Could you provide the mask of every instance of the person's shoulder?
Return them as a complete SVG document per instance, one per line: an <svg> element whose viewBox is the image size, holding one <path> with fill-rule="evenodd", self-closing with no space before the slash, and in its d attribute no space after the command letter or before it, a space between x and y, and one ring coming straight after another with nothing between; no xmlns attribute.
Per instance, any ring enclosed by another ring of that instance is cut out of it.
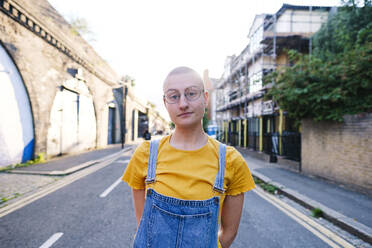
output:
<svg viewBox="0 0 372 248"><path fill-rule="evenodd" d="M227 166L229 167L233 167L240 164L245 164L245 160L241 153L234 147L232 146L227 145L226 148L226 156Z"/></svg>
<svg viewBox="0 0 372 248"><path fill-rule="evenodd" d="M233 146L226 145L226 154L230 156L235 156L240 155L240 152Z"/></svg>
<svg viewBox="0 0 372 248"><path fill-rule="evenodd" d="M168 141L170 137L170 135L166 135L166 136L161 137L159 141L159 147L161 147L169 143Z"/></svg>
<svg viewBox="0 0 372 248"><path fill-rule="evenodd" d="M140 143L136 149L136 153L137 152L148 154L150 149L150 143L155 141L156 140L149 141L151 140L144 140L141 144ZM169 136L164 136L158 140L159 144L159 147L163 146L169 138Z"/></svg>
<svg viewBox="0 0 372 248"><path fill-rule="evenodd" d="M151 142L146 140L144 141L138 145L135 151L135 155L140 156L144 156L149 154L150 143Z"/></svg>
<svg viewBox="0 0 372 248"><path fill-rule="evenodd" d="M148 155L150 148L150 143L153 142L158 142L158 150L159 150L165 147L165 146L170 143L166 141L170 140L169 139L170 135L166 135L168 136L164 136L159 139L149 141L145 141L141 144L142 146L143 151L147 152Z"/></svg>
<svg viewBox="0 0 372 248"><path fill-rule="evenodd" d="M225 145L226 147L226 155L236 154L240 154L239 153L235 148L236 147L230 146L219 141L214 138L213 138L209 136L209 140L210 144L211 144L216 148L218 149L220 145Z"/></svg>
<svg viewBox="0 0 372 248"><path fill-rule="evenodd" d="M219 141L212 137L208 136L208 141L211 146L217 150L218 150L220 145L225 145L226 147L226 156L231 156L232 153L232 155L241 154L234 148L236 147L230 146Z"/></svg>
<svg viewBox="0 0 372 248"><path fill-rule="evenodd" d="M212 145L216 147L220 146L219 145L219 144L223 144L217 140L216 139L211 137L212 136L208 136L208 142Z"/></svg>

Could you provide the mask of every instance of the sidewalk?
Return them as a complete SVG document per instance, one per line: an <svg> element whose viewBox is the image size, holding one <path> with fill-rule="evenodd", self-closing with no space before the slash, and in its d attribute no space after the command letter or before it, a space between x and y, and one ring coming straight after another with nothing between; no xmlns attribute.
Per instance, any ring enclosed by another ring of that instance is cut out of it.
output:
<svg viewBox="0 0 372 248"><path fill-rule="evenodd" d="M25 174L43 175L56 176L61 176L68 175L82 169L95 164L101 161L105 157L116 153L121 151L121 144L114 144L116 145L111 145L107 148L95 150L90 151L78 154L68 155L60 157L55 158L45 163L32 165L27 167L17 168L10 171L10 173ZM124 150L133 146L131 145L125 145Z"/></svg>
<svg viewBox="0 0 372 248"><path fill-rule="evenodd" d="M138 145L134 143L135 144L126 144L122 150L120 144L111 145L107 148L94 150L78 154L64 156L47 161L46 163L31 165L27 167L17 168L10 171L2 172L0 174L0 208L13 204L25 197L36 193L43 188L48 187L65 176L81 170L116 156L127 151L131 151Z"/></svg>
<svg viewBox="0 0 372 248"><path fill-rule="evenodd" d="M247 150L241 148L237 148L241 153L245 159L251 171L252 175L267 183L269 183L277 187L281 193L294 200L309 209L320 208L323 212L324 218L330 221L365 241L372 243L372 198L366 195L362 194L343 188L340 186L321 179L290 171L274 163L270 163L248 156Z"/></svg>
<svg viewBox="0 0 372 248"><path fill-rule="evenodd" d="M0 172L0 209L13 204L13 205L24 198L34 194L45 188L50 187L64 176L69 175L114 157L115 157L121 153L123 154L129 151L134 151L136 147L144 140L141 138L137 140L124 145L124 149L121 148L121 144L110 145L106 148L94 150L77 154L67 155L49 160L45 163L31 165L27 167L16 168L9 171ZM161 138L161 135L152 136L152 140Z"/></svg>

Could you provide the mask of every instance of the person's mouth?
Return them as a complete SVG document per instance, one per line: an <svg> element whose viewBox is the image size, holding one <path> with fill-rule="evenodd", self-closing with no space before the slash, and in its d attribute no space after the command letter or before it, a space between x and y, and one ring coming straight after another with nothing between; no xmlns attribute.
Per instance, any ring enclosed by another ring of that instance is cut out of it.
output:
<svg viewBox="0 0 372 248"><path fill-rule="evenodd" d="M179 117L183 117L188 116L192 114L192 112L186 112L182 113L176 116Z"/></svg>

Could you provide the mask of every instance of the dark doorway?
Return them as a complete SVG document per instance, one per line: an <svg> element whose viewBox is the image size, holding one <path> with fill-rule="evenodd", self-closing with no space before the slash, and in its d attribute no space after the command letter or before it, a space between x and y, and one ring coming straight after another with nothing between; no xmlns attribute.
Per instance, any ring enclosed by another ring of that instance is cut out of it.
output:
<svg viewBox="0 0 372 248"><path fill-rule="evenodd" d="M115 122L116 124L115 115L115 108L109 107L108 126L108 144L112 144L115 143Z"/></svg>
<svg viewBox="0 0 372 248"><path fill-rule="evenodd" d="M139 111L138 114L138 137L143 137L144 134L146 130L149 131L148 123L149 124L147 115L144 113Z"/></svg>

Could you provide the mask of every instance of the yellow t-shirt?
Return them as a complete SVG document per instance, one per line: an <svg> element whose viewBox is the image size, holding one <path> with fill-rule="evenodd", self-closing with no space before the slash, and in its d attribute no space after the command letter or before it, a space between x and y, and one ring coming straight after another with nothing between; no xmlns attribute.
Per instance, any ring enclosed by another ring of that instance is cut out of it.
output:
<svg viewBox="0 0 372 248"><path fill-rule="evenodd" d="M150 142L146 141L139 145L133 155L123 175L122 180L128 183L131 188L138 189L147 189L149 186L159 193L167 196L185 200L204 200L209 199L217 195L221 196L219 211L221 212L223 201L226 195L236 195L253 189L255 185L248 167L244 159L238 151L233 147L227 145L226 152L224 183L225 195L218 194L213 189L214 184L218 171L218 149L219 143L212 138L208 137L207 144L199 149L190 151L177 149L171 146L169 142L170 136L166 136L160 141L158 151L155 183L148 185L144 184L147 175L148 161Z"/></svg>

